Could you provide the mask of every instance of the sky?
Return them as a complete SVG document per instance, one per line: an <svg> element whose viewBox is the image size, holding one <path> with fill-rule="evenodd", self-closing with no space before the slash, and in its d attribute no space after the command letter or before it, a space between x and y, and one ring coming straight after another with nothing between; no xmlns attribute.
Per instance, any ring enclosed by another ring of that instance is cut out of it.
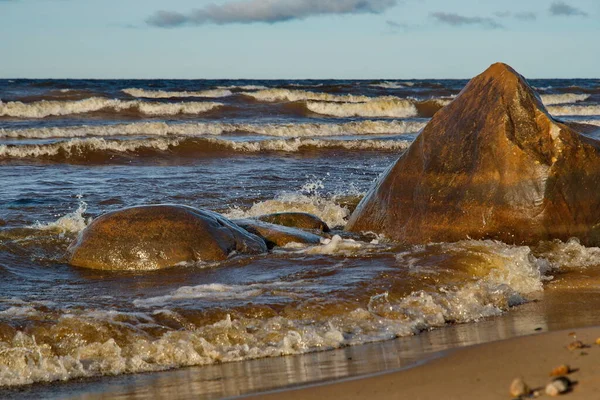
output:
<svg viewBox="0 0 600 400"><path fill-rule="evenodd" d="M265 0L0 0L0 78L63 78L284 79L399 79L422 78L470 78L497 61L507 62L527 78L600 78L600 0Z"/></svg>

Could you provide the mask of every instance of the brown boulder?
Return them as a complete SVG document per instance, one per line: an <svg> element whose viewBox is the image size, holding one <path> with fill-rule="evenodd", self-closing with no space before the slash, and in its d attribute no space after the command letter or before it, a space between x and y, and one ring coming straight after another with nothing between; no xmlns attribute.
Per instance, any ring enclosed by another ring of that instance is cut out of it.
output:
<svg viewBox="0 0 600 400"><path fill-rule="evenodd" d="M535 93L522 76L505 64L497 63L470 81L455 100L437 113L398 161L387 170L361 202L351 217L346 229L353 231L375 231L395 240L411 244L489 238L517 244L533 244L541 240L579 238L584 245L600 245L600 143L580 134L550 116Z"/></svg>
<svg viewBox="0 0 600 400"><path fill-rule="evenodd" d="M286 226L273 224L253 219L240 219L238 220L233 220L234 223L251 233L263 238L269 248L277 246L285 246L286 244L294 242L304 244L320 244L321 237L315 234Z"/></svg>
<svg viewBox="0 0 600 400"><path fill-rule="evenodd" d="M327 224L318 217L312 214L301 212L283 212L264 215L255 218L258 220L273 224L302 229L307 229L318 230L324 232L329 232L330 230Z"/></svg>
<svg viewBox="0 0 600 400"><path fill-rule="evenodd" d="M152 205L128 208L102 215L94 220L69 247L70 263L75 266L106 270L150 270L164 268L184 262L225 260L232 251L248 254L259 254L267 251L265 242L260 238L247 232L218 214L185 206L171 205Z"/></svg>

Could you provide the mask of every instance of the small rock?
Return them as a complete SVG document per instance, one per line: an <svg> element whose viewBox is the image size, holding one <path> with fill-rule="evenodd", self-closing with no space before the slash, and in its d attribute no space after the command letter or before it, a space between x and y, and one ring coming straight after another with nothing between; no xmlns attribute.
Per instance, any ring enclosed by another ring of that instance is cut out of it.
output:
<svg viewBox="0 0 600 400"><path fill-rule="evenodd" d="M509 392L511 396L518 398L529 394L530 390L526 383L524 382L522 378L515 378L512 382L510 386Z"/></svg>
<svg viewBox="0 0 600 400"><path fill-rule="evenodd" d="M546 387L545 391L548 395L553 396L557 396L566 393L570 388L572 383L568 378L564 377L559 377L550 382Z"/></svg>
<svg viewBox="0 0 600 400"><path fill-rule="evenodd" d="M598 345L600 345L600 337L596 339L595 343Z"/></svg>
<svg viewBox="0 0 600 400"><path fill-rule="evenodd" d="M569 374L571 370L569 366L565 364L563 364L555 368L550 372L550 376L563 376Z"/></svg>
<svg viewBox="0 0 600 400"><path fill-rule="evenodd" d="M580 340L576 340L572 342L567 346L567 348L568 350L572 350L584 348L586 346Z"/></svg>

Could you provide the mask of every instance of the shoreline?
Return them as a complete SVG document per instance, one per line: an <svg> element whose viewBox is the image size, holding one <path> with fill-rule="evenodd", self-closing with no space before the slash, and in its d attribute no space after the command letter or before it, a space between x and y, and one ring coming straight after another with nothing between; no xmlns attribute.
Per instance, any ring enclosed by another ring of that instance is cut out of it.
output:
<svg viewBox="0 0 600 400"><path fill-rule="evenodd" d="M396 399L400 393L404 398L425 399L481 399L510 398L509 387L513 379L522 378L533 390L539 390L545 398L544 387L552 379L549 375L552 370L562 364L568 365L574 370L567 375L574 384L567 398L572 399L591 399L600 396L600 347L595 340L600 337L600 326L585 328L542 333L450 350L446 354L410 368L397 371L385 372L366 377L350 379L293 389L285 389L239 398L252 399L275 399L284 394L286 399L326 398L330 396L341 396L345 399L362 399L367 398ZM575 340L573 332L587 347L571 350L566 347Z"/></svg>

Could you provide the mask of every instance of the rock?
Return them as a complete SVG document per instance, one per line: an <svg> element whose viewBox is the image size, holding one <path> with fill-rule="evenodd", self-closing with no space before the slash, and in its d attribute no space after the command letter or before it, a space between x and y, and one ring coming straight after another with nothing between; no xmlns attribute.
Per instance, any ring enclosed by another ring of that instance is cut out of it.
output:
<svg viewBox="0 0 600 400"><path fill-rule="evenodd" d="M550 376L563 376L569 374L571 371L570 367L568 365L564 364L561 365L555 368L550 372Z"/></svg>
<svg viewBox="0 0 600 400"><path fill-rule="evenodd" d="M567 349L569 350L573 350L580 349L587 347L584 343L578 340L575 340L567 345Z"/></svg>
<svg viewBox="0 0 600 400"><path fill-rule="evenodd" d="M510 395L515 398L520 398L521 396L525 396L529 394L530 390L526 383L524 382L522 378L515 378L512 382L510 386L509 391Z"/></svg>
<svg viewBox="0 0 600 400"><path fill-rule="evenodd" d="M560 377L555 379L546 385L545 393L552 396L557 396L568 392L572 384L568 378L564 377Z"/></svg>
<svg viewBox="0 0 600 400"><path fill-rule="evenodd" d="M289 243L294 242L304 244L320 244L321 237L315 234L303 231L302 230L269 223L253 219L241 219L231 221L251 233L260 237L263 238L269 248L277 246L284 246Z"/></svg>
<svg viewBox="0 0 600 400"><path fill-rule="evenodd" d="M233 251L245 254L255 254L267 252L266 243L260 238L247 232L220 215L213 212L175 205L152 205L128 208L102 215L94 220L69 247L70 263L75 266L106 270L150 270L164 268L184 262L225 260Z"/></svg>
<svg viewBox="0 0 600 400"><path fill-rule="evenodd" d="M391 239L410 244L459 241L465 239L495 239L511 244L535 244L542 240L579 238L583 245L600 246L600 193L597 189L600 185L600 142L582 135L550 117L537 95L524 79L508 65L497 63L470 81L454 101L436 113L405 153L382 176L361 202L347 224L346 229L354 232L371 231L382 234Z"/></svg>
<svg viewBox="0 0 600 400"><path fill-rule="evenodd" d="M258 220L273 224L302 229L309 229L318 230L324 232L329 232L330 230L327 224L318 217L312 214L300 212L283 212L277 213L263 215L255 218Z"/></svg>

